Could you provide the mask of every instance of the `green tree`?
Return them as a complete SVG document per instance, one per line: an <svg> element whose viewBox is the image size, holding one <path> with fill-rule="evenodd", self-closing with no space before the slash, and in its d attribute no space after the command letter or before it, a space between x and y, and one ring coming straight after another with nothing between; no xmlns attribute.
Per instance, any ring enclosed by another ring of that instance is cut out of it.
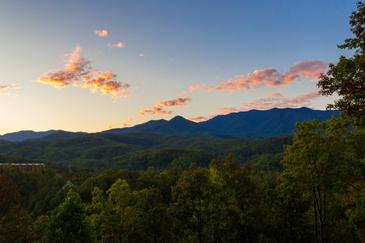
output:
<svg viewBox="0 0 365 243"><path fill-rule="evenodd" d="M286 172L278 177L278 184L275 189L274 195L269 199L274 207L273 213L274 219L269 226L273 236L278 242L287 242L295 243L304 242L302 243L312 242L313 237L311 224L307 222L307 212L310 211L311 201L305 187L304 189L302 183L297 181L293 174Z"/></svg>
<svg viewBox="0 0 365 243"><path fill-rule="evenodd" d="M96 186L92 192L92 201L90 205L88 206L87 210L89 214L88 218L96 234L96 237L98 241L102 241L106 238L107 232L104 227L106 222L108 222L108 220L106 214L107 208L107 204L103 194L105 193L99 188L97 187Z"/></svg>
<svg viewBox="0 0 365 243"><path fill-rule="evenodd" d="M6 175L0 174L0 242L27 242L29 239L29 227L28 227L31 222L31 218L28 212L22 207L20 202L21 196L17 185L10 177Z"/></svg>
<svg viewBox="0 0 365 243"><path fill-rule="evenodd" d="M352 176L353 165L352 156L347 142L350 135L350 131L348 123L341 119L333 119L324 123L317 121L311 121L296 125L297 126L292 145L286 146L283 162L284 167L283 178L298 186L298 190L306 197L312 201L312 208L309 212L313 217L314 235L316 240L320 242L335 242L347 237L336 234L336 229L341 229L339 218L342 217L340 213L342 203L338 200L339 196L343 195L348 185L348 181Z"/></svg>
<svg viewBox="0 0 365 243"><path fill-rule="evenodd" d="M41 215L32 223L31 230L31 242L44 243L50 242L49 241L49 237L48 239L49 233L49 217L46 215Z"/></svg>
<svg viewBox="0 0 365 243"><path fill-rule="evenodd" d="M65 199L52 213L50 220L50 235L49 237L51 242L64 242L70 243L93 242L94 240L94 234L91 227L90 223L86 219L86 210L85 206L80 197L73 189L70 189L67 194Z"/></svg>
<svg viewBox="0 0 365 243"><path fill-rule="evenodd" d="M239 218L238 214L231 209L235 202L223 189L223 187L213 179L208 169L193 167L183 172L172 192L173 199L173 203L170 209L171 214L175 216L175 228L177 228L176 235L180 236L180 240L191 242L223 242L231 240L237 237L236 231L232 227L232 223L237 222Z"/></svg>
<svg viewBox="0 0 365 243"><path fill-rule="evenodd" d="M103 214L103 225L102 225L104 233L110 241L115 242L128 242L129 237L133 232L133 227L138 216L138 213L134 207L131 206L134 204L134 199L132 191L127 181L121 179L117 179L113 185L108 189L107 194L108 196L105 208Z"/></svg>
<svg viewBox="0 0 365 243"><path fill-rule="evenodd" d="M365 125L365 4L360 1L357 5L357 11L353 12L350 18L350 22L351 30L355 37L353 38L346 39L342 45L338 45L340 49L351 49L355 50L354 55L350 57L341 56L337 64L331 64L326 75L322 75L318 85L321 89L321 93L324 95L338 94L340 98L333 104L328 106L330 108L335 108L340 109L343 114L352 118L359 124Z"/></svg>
<svg viewBox="0 0 365 243"><path fill-rule="evenodd" d="M133 237L133 242L151 242L155 243L160 242L172 242L171 231L171 225L172 221L170 216L167 210L167 205L163 202L163 198L160 191L156 188L147 188L142 190L136 191L134 193L135 202L133 206L139 214L138 218L136 219L135 226L136 231ZM129 240L132 242L132 239Z"/></svg>
<svg viewBox="0 0 365 243"><path fill-rule="evenodd" d="M222 188L220 189L225 195L226 200L223 206L225 212L228 212L229 217L226 219L229 227L229 234L225 236L225 238L238 239L242 242L250 242L259 241L258 237L262 232L262 227L264 227L263 212L261 197L258 186L251 176L251 167L247 165L243 167L235 160L233 156L228 156L227 158L213 161L209 168L211 179ZM226 233L222 232L220 233L224 235Z"/></svg>

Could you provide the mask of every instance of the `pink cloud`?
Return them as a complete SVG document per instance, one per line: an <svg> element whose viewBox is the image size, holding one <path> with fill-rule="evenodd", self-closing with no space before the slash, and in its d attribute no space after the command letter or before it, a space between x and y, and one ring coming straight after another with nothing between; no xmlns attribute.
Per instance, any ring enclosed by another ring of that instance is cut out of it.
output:
<svg viewBox="0 0 365 243"><path fill-rule="evenodd" d="M189 92L190 92L192 93L205 88L205 85L203 84L199 84L201 83L189 86Z"/></svg>
<svg viewBox="0 0 365 243"><path fill-rule="evenodd" d="M281 80L282 76L276 69L266 69L262 70L255 70L251 75L250 73L249 78L247 82L250 84L250 87L255 86L253 87L266 86L276 86L281 84Z"/></svg>
<svg viewBox="0 0 365 243"><path fill-rule="evenodd" d="M276 92L271 92L273 93L270 93L266 96L273 98L283 98L285 97L281 94Z"/></svg>
<svg viewBox="0 0 365 243"><path fill-rule="evenodd" d="M163 108L165 107L180 106L185 105L192 100L188 97L183 97L181 98L174 99L172 100L162 101L152 107L153 108L148 109L144 109L138 113L141 115L153 114L164 115L168 115L172 114L172 111L168 111Z"/></svg>
<svg viewBox="0 0 365 243"><path fill-rule="evenodd" d="M56 88L61 88L66 87L72 85L77 87L81 87L88 88L94 93L99 91L103 94L111 94L113 98L120 97L124 97L129 95L129 89L130 85L122 83L117 80L117 75L110 71L100 71L92 67L90 61L86 59L81 56L81 49L78 45L70 54L66 55L66 62L63 70L55 71L48 72L42 75L38 80L38 82L49 85L51 85Z"/></svg>
<svg viewBox="0 0 365 243"><path fill-rule="evenodd" d="M20 88L16 85L15 84L3 83L1 84L0 82L0 94L8 94L8 93L19 89Z"/></svg>
<svg viewBox="0 0 365 243"><path fill-rule="evenodd" d="M328 66L329 65L320 61L309 61L307 62L303 62L296 64L290 68L288 72L285 74L283 78L284 82L290 82L297 78L301 77L309 78L312 80L317 81L319 78L321 73L324 73Z"/></svg>
<svg viewBox="0 0 365 243"><path fill-rule="evenodd" d="M122 123L122 127L130 127L134 119L132 118L134 117L127 117Z"/></svg>
<svg viewBox="0 0 365 243"><path fill-rule="evenodd" d="M210 116L199 116L195 117L189 117L188 119L195 122L200 122L205 121L210 119Z"/></svg>
<svg viewBox="0 0 365 243"><path fill-rule="evenodd" d="M201 89L202 89L203 87L206 92L221 91L223 91L234 92L245 89L249 89L249 85L245 76L243 75L240 76L240 77L234 80L226 80L222 83L214 86L209 86L207 87L203 85L202 84ZM196 91L198 90L200 89L196 89Z"/></svg>
<svg viewBox="0 0 365 243"><path fill-rule="evenodd" d="M246 111L254 109L257 110L265 110L275 108L296 108L310 105L312 100L317 98L320 96L317 90L300 96L296 97L290 99L285 97L278 93L273 96L271 92L267 97L256 99L252 99L248 102L243 104L239 107L227 107L219 109L219 114L226 114L234 112Z"/></svg>
<svg viewBox="0 0 365 243"><path fill-rule="evenodd" d="M301 78L308 78L315 81L319 78L320 74L325 72L328 66L329 65L325 63L320 61L309 61L303 62L293 65L287 73L281 73L275 69L265 69L255 70L251 73L247 74L241 74L237 79L231 80L226 80L219 84L215 85L196 84L189 87L189 90L191 93L199 91L211 92L216 91L226 91L231 93L236 92L243 90L247 90L255 88L266 87L276 87L289 84L292 82Z"/></svg>
<svg viewBox="0 0 365 243"><path fill-rule="evenodd" d="M109 31L105 29L97 29L96 31L95 29L95 34L100 37L107 37L109 33Z"/></svg>

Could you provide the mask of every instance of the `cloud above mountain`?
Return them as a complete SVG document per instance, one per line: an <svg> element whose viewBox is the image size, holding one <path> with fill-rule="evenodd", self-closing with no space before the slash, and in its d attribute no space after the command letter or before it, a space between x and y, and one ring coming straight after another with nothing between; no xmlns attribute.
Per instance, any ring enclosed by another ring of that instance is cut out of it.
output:
<svg viewBox="0 0 365 243"><path fill-rule="evenodd" d="M212 116L203 116L189 117L188 119L195 122L201 122L206 121L214 117L214 115Z"/></svg>
<svg viewBox="0 0 365 243"><path fill-rule="evenodd" d="M259 110L265 110L275 108L296 108L306 106L310 106L312 100L318 98L320 95L317 90L309 93L292 98L287 98L279 93L275 93L274 96L272 92L263 98L253 99L246 103L242 103L240 107L227 107L219 109L219 114L226 114L234 112L246 111L254 109Z"/></svg>
<svg viewBox="0 0 365 243"><path fill-rule="evenodd" d="M169 115L173 113L174 112L170 110L166 110L165 107L181 106L185 105L192 100L191 99L190 97L182 97L171 100L163 101L162 101L158 103L151 108L147 109L144 109L138 113L141 115L147 115L151 114L164 115Z"/></svg>
<svg viewBox="0 0 365 243"><path fill-rule="evenodd" d="M37 81L43 84L50 85L56 88L61 88L69 86L88 88L94 93L99 92L103 94L110 94L114 98L128 96L130 85L117 81L117 75L110 71L101 71L93 67L90 61L81 56L81 50L80 46L76 46L71 53L66 55L66 61L63 69L56 71L51 71L41 75Z"/></svg>
<svg viewBox="0 0 365 243"><path fill-rule="evenodd" d="M235 79L225 80L222 82L215 85L209 85L200 83L189 86L189 91L192 93L199 91L211 92L220 91L226 91L231 93L255 88L268 87L276 87L290 84L294 81L299 80L305 78L315 81L319 79L321 73L324 73L328 67L328 64L320 61L304 61L306 62L301 62L294 65L286 72L282 73L275 69L264 69L254 70L252 73L239 75L239 77Z"/></svg>

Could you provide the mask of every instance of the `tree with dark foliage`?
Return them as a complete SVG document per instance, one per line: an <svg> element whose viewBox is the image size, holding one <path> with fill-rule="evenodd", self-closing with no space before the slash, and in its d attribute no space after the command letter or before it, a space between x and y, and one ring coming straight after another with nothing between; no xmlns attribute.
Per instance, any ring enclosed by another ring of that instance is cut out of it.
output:
<svg viewBox="0 0 365 243"><path fill-rule="evenodd" d="M327 106L330 108L339 109L344 115L354 119L357 124L365 124L365 3L359 2L357 6L357 11L353 12L350 18L350 22L351 30L354 35L353 38L346 39L344 43L338 47L342 49L355 50L354 55L350 57L341 56L337 64L330 64L327 74L322 75L318 85L321 89L321 94L328 95L337 94L340 98L333 104Z"/></svg>

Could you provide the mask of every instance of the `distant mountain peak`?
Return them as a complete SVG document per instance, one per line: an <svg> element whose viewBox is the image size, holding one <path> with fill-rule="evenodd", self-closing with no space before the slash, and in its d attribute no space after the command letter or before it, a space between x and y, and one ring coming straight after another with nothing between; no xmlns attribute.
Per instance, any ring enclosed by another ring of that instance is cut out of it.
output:
<svg viewBox="0 0 365 243"><path fill-rule="evenodd" d="M336 116L340 113L337 111L315 110L305 107L299 108L274 108L267 110L254 110L231 113L230 114L217 116L205 122L201 122L200 125L216 135L221 135L237 137L270 137L288 135L293 133L296 123L315 119L317 120L324 121L329 119L333 116Z"/></svg>
<svg viewBox="0 0 365 243"><path fill-rule="evenodd" d="M328 120L334 115L339 115L338 111L313 110L304 106L300 108L274 108L267 110L254 110L238 112L218 116L206 121L197 123L189 120L181 116L176 116L169 120L162 119L158 120L153 120L127 128L117 128L101 132L101 134L138 134L142 133L151 134L200 136L199 135L221 136L247 138L252 137L256 138L261 137L272 137L276 136L289 135L293 133L296 123L314 119L322 121ZM86 134L80 132L76 133L59 130L53 130L37 132L25 130L20 132L11 133L0 136L0 140L19 142L29 140L67 139Z"/></svg>
<svg viewBox="0 0 365 243"><path fill-rule="evenodd" d="M174 117L173 118L169 120L169 122L176 123L176 122L181 123L185 123L190 124L195 123L181 116L176 116Z"/></svg>
<svg viewBox="0 0 365 243"><path fill-rule="evenodd" d="M179 120L188 120L186 119L182 116L178 115L176 116L171 119L170 120L170 121Z"/></svg>

